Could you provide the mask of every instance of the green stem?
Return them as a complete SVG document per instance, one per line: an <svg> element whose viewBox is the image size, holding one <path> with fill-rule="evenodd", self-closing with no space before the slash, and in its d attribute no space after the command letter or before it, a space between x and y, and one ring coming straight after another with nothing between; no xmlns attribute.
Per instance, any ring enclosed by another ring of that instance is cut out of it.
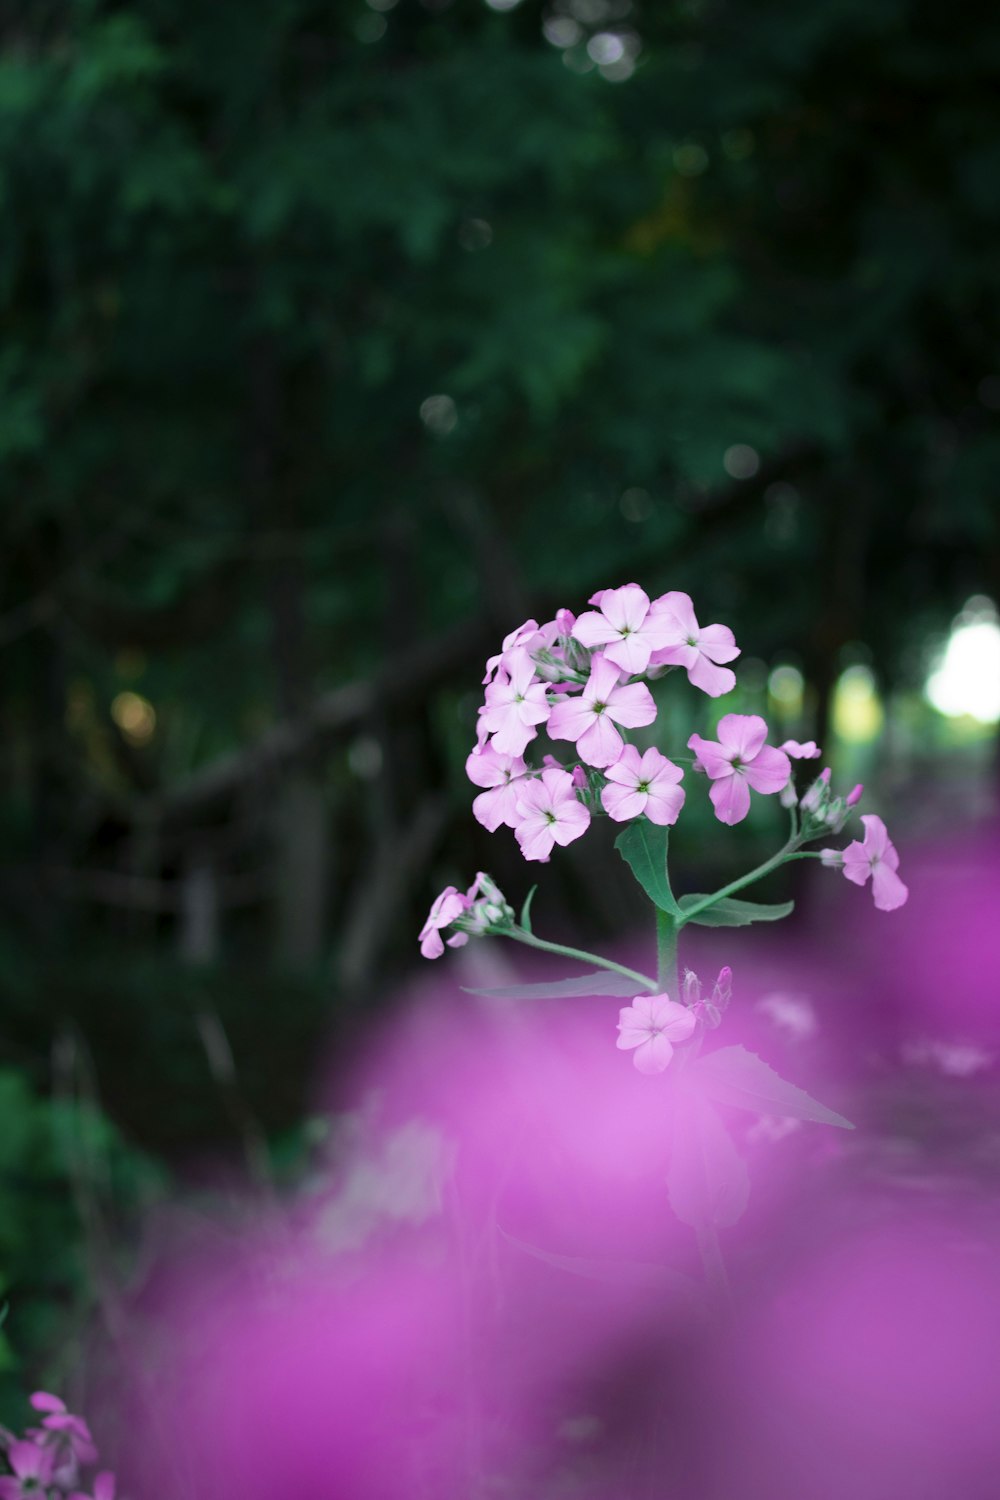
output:
<svg viewBox="0 0 1000 1500"><path fill-rule="evenodd" d="M545 941L519 927L515 926L503 934L517 941L540 950L579 960L622 975L636 982L641 989L653 993L657 992L657 982L649 977L615 962L586 951L563 945Z"/></svg>
<svg viewBox="0 0 1000 1500"><path fill-rule="evenodd" d="M657 966L657 986L660 993L665 993L675 1001L679 1001L677 949L678 945L678 923L672 915L656 908Z"/></svg>
<svg viewBox="0 0 1000 1500"><path fill-rule="evenodd" d="M793 857L794 840L789 840L776 854L746 875L735 880L692 906L685 908L677 922L681 926L692 920L703 911L765 876L776 868L787 859Z"/></svg>

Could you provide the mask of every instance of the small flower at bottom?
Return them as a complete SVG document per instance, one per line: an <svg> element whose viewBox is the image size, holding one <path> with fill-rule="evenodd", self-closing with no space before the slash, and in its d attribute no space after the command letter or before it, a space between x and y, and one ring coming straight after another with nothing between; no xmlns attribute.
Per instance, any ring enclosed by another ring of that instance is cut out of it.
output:
<svg viewBox="0 0 1000 1500"><path fill-rule="evenodd" d="M590 824L590 813L579 800L571 775L563 770L546 769L539 778L527 779L519 794L516 807L518 821L514 831L523 855L528 860L547 860L555 843L566 845L582 835Z"/></svg>
<svg viewBox="0 0 1000 1500"><path fill-rule="evenodd" d="M620 1010L617 1046L623 1050L635 1049L633 1062L639 1071L649 1074L665 1071L671 1060L675 1044L688 1039L696 1027L696 1017L690 1009L669 999L666 994L637 996L629 1007Z"/></svg>
<svg viewBox="0 0 1000 1500"><path fill-rule="evenodd" d="M833 850L820 850L821 860L825 865L842 868L845 877L860 887L871 877L874 903L878 909L886 911L895 910L904 904L908 898L908 889L897 873L899 858L883 821L877 815L867 814L860 818L865 827L864 842L855 840L841 852Z"/></svg>
<svg viewBox="0 0 1000 1500"><path fill-rule="evenodd" d="M422 955L429 959L436 959L444 953L444 945L440 933L466 911L472 904L468 896L460 894L454 886L448 886L439 895L434 902L418 938ZM455 947L464 945L468 940L467 933L456 933L447 940L449 946Z"/></svg>

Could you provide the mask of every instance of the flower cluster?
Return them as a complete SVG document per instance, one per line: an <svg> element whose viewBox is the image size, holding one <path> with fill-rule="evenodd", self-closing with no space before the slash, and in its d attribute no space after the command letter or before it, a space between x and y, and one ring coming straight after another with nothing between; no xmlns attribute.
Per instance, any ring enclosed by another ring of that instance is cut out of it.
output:
<svg viewBox="0 0 1000 1500"><path fill-rule="evenodd" d="M65 1404L57 1397L46 1392L36 1392L30 1399L32 1407L42 1415L38 1426L28 1428L22 1438L0 1427L0 1459L5 1469L0 1475L0 1500L71 1500L115 1500L115 1477L108 1471L100 1471L89 1481L84 1471L97 1462L98 1454L85 1419L67 1411Z"/></svg>
<svg viewBox="0 0 1000 1500"><path fill-rule="evenodd" d="M654 747L642 753L627 740L628 731L648 727L656 718L656 705L642 677L656 678L672 667L683 667L692 683L713 698L731 690L736 676L725 664L740 655L731 630L722 624L700 626L688 595L674 591L653 600L636 583L601 590L588 601L595 607L577 616L563 608L544 626L531 619L505 638L501 651L487 662L485 701L479 710L476 745L465 766L470 780L482 790L473 803L474 817L491 832L504 825L512 829L526 860L547 861L555 844L568 844L585 833L592 816L602 812L619 823L643 816L664 826L675 822L684 803L683 770ZM566 764L547 754L538 768L530 766L523 756L542 728L551 741L573 745L573 758ZM770 777L747 773L747 782L758 789L778 790L772 764ZM744 776L743 767L728 767L727 777ZM733 811L741 799L728 799Z"/></svg>
<svg viewBox="0 0 1000 1500"><path fill-rule="evenodd" d="M844 796L833 794L829 766L800 794L794 783L794 764L821 757L815 741L768 744L768 724L757 714L726 713L719 718L713 739L694 732L687 740L688 755L672 759L652 745L642 750L628 739L631 731L649 729L658 710L646 683L679 666L696 688L716 699L735 687L735 674L727 664L740 655L731 630L723 624L700 625L689 595L673 590L653 599L635 583L598 591L579 617L563 608L545 625L531 619L509 634L487 664L475 744L465 763L468 778L480 790L473 800L473 816L489 831L510 827L526 860L547 862L555 845L567 845L582 836L597 815L623 824L639 820L667 829L677 821L685 802L683 759L707 780L709 798L718 821L733 826L748 817L752 794L778 796L790 815L791 831L785 846L764 865L713 895L673 909L671 920L683 925L734 893L788 859L817 857L858 885L871 879L875 906L889 911L903 904L909 894L898 874L898 856L879 817L864 815L865 837L842 850L801 852L803 844L840 832L862 795L860 784ZM648 1072L667 1065L673 1040L681 1039L677 1010L710 1028L718 1025L729 996L729 979L721 975L711 998L702 1000L697 982L689 974L681 1003L664 994L639 996L624 1011L619 1045L636 1049L636 1064ZM555 951L515 922L513 909L482 871L465 894L449 885L436 899L418 938L424 957L435 958L474 935L503 934ZM547 750L534 765L525 757L542 730L553 746L571 745L562 761Z"/></svg>

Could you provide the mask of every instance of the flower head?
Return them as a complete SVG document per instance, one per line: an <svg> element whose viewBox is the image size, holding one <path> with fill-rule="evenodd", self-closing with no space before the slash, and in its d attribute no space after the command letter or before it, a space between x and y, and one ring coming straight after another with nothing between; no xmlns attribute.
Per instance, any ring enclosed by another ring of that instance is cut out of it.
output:
<svg viewBox="0 0 1000 1500"><path fill-rule="evenodd" d="M753 715L727 714L721 719L718 726L719 741L709 741L696 734L689 737L688 746L695 751L697 769L703 770L712 782L709 794L719 820L731 826L746 818L750 804L750 787L762 794L779 793L791 777L791 767L787 755L779 749L766 745L767 725L761 717Z"/></svg>
<svg viewBox="0 0 1000 1500"><path fill-rule="evenodd" d="M548 859L554 844L565 845L582 836L590 822L590 813L579 799L571 775L564 770L546 769L539 778L527 779L520 785L516 808L517 820L515 835L525 859L544 861Z"/></svg>
<svg viewBox="0 0 1000 1500"><path fill-rule="evenodd" d="M729 692L735 686L735 675L732 670L718 664L733 661L740 653L731 630L719 623L701 627L694 613L691 597L682 592L671 591L657 599L653 605L659 628L666 636L651 656L650 665L676 665L685 668L692 684L710 696L717 697Z"/></svg>
<svg viewBox="0 0 1000 1500"><path fill-rule="evenodd" d="M504 654L504 661L495 678L487 687L480 722L482 732L493 735L493 748L504 755L521 756L528 743L537 735L537 725L546 721L550 713L544 684L536 680L535 668L528 651L521 645Z"/></svg>
<svg viewBox="0 0 1000 1500"><path fill-rule="evenodd" d="M425 958L435 959L443 955L444 947L440 931L449 926L472 905L469 897L458 892L454 886L448 886L439 895L433 903L426 921L419 934L420 951ZM469 940L467 934L459 932L447 939L448 946L456 947L461 946Z"/></svg>
<svg viewBox="0 0 1000 1500"><path fill-rule="evenodd" d="M653 823L670 826L676 821L685 800L685 792L679 785L684 772L654 748L647 749L642 756L634 745L627 745L618 761L606 769L607 784L601 791L601 801L606 811L614 821L625 821L645 814Z"/></svg>
<svg viewBox="0 0 1000 1500"><path fill-rule="evenodd" d="M575 741L579 755L587 764L598 767L609 766L618 760L624 747L624 742L615 725L632 728L650 724L656 718L656 708L648 689L641 683L622 685L620 669L604 655L596 655L592 660L590 677L580 696L564 700L552 708L547 728L550 738Z"/></svg>
<svg viewBox="0 0 1000 1500"><path fill-rule="evenodd" d="M637 585L632 583L619 588L602 590L589 601L598 605L598 610L583 612L576 621L571 634L587 648L604 647L604 657L632 676L646 671L649 664L651 652L658 647L667 645L671 635L670 624L651 605L648 595Z"/></svg>
<svg viewBox="0 0 1000 1500"><path fill-rule="evenodd" d="M690 1037L696 1026L696 1018L692 1010L669 999L666 994L636 996L630 1006L620 1009L617 1048L624 1050L634 1049L634 1064L640 1072L652 1074L664 1071L671 1061L675 1044Z"/></svg>
<svg viewBox="0 0 1000 1500"><path fill-rule="evenodd" d="M908 898L908 889L897 873L899 858L881 818L871 813L860 818L865 827L864 841L852 841L844 850L840 858L840 865L846 878L860 887L871 877L874 903L878 909L888 911L900 908ZM820 853L825 864L834 864L838 851L825 850Z"/></svg>

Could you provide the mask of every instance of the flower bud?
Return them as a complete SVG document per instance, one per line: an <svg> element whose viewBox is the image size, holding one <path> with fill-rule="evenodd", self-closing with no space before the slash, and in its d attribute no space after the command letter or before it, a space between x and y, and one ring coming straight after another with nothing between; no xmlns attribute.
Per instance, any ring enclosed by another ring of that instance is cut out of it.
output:
<svg viewBox="0 0 1000 1500"><path fill-rule="evenodd" d="M701 986L697 975L689 969L685 969L682 986L682 1002L685 1006L692 1007L697 1005L701 996Z"/></svg>
<svg viewBox="0 0 1000 1500"><path fill-rule="evenodd" d="M845 805L849 808L853 808L859 801L863 793L863 784L858 783L852 790L845 799Z"/></svg>

